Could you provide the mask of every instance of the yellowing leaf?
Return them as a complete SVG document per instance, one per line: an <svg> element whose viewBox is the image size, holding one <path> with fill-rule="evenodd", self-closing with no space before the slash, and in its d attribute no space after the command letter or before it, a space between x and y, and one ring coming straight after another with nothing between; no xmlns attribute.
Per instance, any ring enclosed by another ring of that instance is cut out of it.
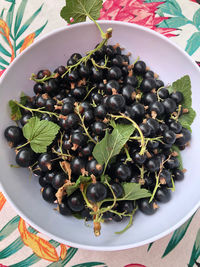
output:
<svg viewBox="0 0 200 267"><path fill-rule="evenodd" d="M32 33L30 34L25 38L23 43L20 49L20 53L24 50L30 45L34 42L35 34L36 33Z"/></svg>
<svg viewBox="0 0 200 267"><path fill-rule="evenodd" d="M61 249L60 253L60 257L63 261L66 257L67 255L67 248L64 244L60 244Z"/></svg>
<svg viewBox="0 0 200 267"><path fill-rule="evenodd" d="M19 223L18 227L19 233L20 231L21 238L25 245L31 248L36 255L43 259L50 261L55 262L59 261L59 257L55 248L46 240L37 236L37 235L31 233L27 230L25 222L21 217Z"/></svg>
<svg viewBox="0 0 200 267"><path fill-rule="evenodd" d="M3 207L6 201L6 200L2 193L0 191L0 212Z"/></svg>
<svg viewBox="0 0 200 267"><path fill-rule="evenodd" d="M10 35L9 37L10 33L10 30L7 24L4 20L0 19L0 34L1 34L6 37L7 40L11 49L11 61L9 62L12 62L14 58L14 52L12 44L10 40Z"/></svg>

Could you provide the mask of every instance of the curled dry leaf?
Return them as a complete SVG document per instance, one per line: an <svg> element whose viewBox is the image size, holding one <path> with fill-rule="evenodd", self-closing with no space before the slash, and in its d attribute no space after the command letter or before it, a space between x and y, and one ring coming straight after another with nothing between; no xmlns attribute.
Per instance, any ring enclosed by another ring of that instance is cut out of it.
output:
<svg viewBox="0 0 200 267"><path fill-rule="evenodd" d="M36 255L43 259L50 261L55 262L59 261L59 257L55 248L46 240L42 238L41 238L34 234L29 232L26 227L25 221L21 218L20 219L18 227L19 233L20 231L21 238L25 245L31 248Z"/></svg>
<svg viewBox="0 0 200 267"><path fill-rule="evenodd" d="M62 161L60 164L62 165L62 167L68 175L68 180L71 181L71 175L72 171L71 170L70 163L66 161Z"/></svg>

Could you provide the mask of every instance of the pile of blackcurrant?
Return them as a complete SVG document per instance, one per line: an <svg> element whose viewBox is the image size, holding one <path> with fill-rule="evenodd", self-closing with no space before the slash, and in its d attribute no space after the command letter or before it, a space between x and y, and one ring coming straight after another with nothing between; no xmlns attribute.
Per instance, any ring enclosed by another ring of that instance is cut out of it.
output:
<svg viewBox="0 0 200 267"><path fill-rule="evenodd" d="M16 164L21 167L28 167L37 178L41 187L41 193L44 200L57 205L57 210L63 215L73 215L90 220L94 220L95 234L99 234L98 223L111 220L118 222L133 214L136 209L148 215L154 214L158 207L157 202L167 203L170 199L171 192L174 188L174 182L184 180L184 170L180 164L178 150L184 150L191 138L191 132L183 127L178 118L188 111L181 106L184 100L183 94L178 91L170 93L168 89L155 73L146 66L145 62L138 59L131 65L129 54L125 55L119 45L105 45L95 51L87 61L78 53L73 53L67 61L67 66L58 66L52 73L49 69L41 70L31 78L35 81L33 88L34 96L26 98L26 103L17 103L21 113L21 117L17 122L18 126L10 126L5 129L5 136L10 146L16 150ZM98 163L93 154L94 147L104 138L106 133L112 133L113 127L113 121L117 124L133 124L135 130L118 154L105 166ZM49 121L59 125L60 129L55 138L45 153L36 153L24 137L22 129L33 116L38 116L41 121ZM150 197L142 198L135 200L127 200L124 196L124 183L128 184L135 183L152 194ZM88 178L87 182L83 182L84 176Z"/></svg>

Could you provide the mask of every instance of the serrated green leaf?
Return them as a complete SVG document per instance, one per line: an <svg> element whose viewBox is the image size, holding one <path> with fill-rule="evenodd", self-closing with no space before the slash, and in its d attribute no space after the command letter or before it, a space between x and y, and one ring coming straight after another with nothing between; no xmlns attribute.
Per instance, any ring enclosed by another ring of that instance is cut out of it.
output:
<svg viewBox="0 0 200 267"><path fill-rule="evenodd" d="M93 150L93 154L94 158L98 161L99 164L103 165L104 163L107 167L107 165L111 158L120 153L121 150L135 130L134 126L131 124L127 125L121 124L119 124L118 123L110 135L107 130L105 136L100 142L96 144Z"/></svg>
<svg viewBox="0 0 200 267"><path fill-rule="evenodd" d="M15 37L17 33L21 24L22 20L22 19L24 15L25 8L28 0L22 0L17 11L16 18L15 18L14 33Z"/></svg>
<svg viewBox="0 0 200 267"><path fill-rule="evenodd" d="M151 197L151 193L148 190L141 188L140 184L136 183L124 183L122 184L124 191L124 195L122 199L125 200L135 200L148 197Z"/></svg>
<svg viewBox="0 0 200 267"><path fill-rule="evenodd" d="M190 258L189 265L187 266L192 267L193 267L196 261L200 255L200 229L199 229L197 234L196 237L195 243L194 243L191 256Z"/></svg>
<svg viewBox="0 0 200 267"><path fill-rule="evenodd" d="M183 76L183 77L172 83L172 86L168 87L168 89L170 93L178 91L182 93L184 98L183 102L181 103L182 107L188 109L188 113L183 114L179 117L179 121L182 125L185 129L186 128L191 131L191 129L190 127L193 122L196 115L196 113L192 108L192 97L191 84L190 77L187 75Z"/></svg>
<svg viewBox="0 0 200 267"><path fill-rule="evenodd" d="M179 243L183 238L192 220L194 215L190 218L190 219L186 221L183 225L176 230L174 232L164 252L162 256L162 258L164 257L172 251Z"/></svg>
<svg viewBox="0 0 200 267"><path fill-rule="evenodd" d="M66 6L62 8L61 13L61 17L66 20L69 24L73 24L75 23L82 22L86 21L86 17L92 18L93 20L97 20L100 16L100 11L102 7L103 1L101 0L66 0ZM70 19L73 18L73 21Z"/></svg>
<svg viewBox="0 0 200 267"><path fill-rule="evenodd" d="M175 145L173 145L171 149L173 150L171 151L174 151L178 153L178 157L177 157L180 164L180 167L179 167L181 171L183 168L183 166L181 154L179 148Z"/></svg>
<svg viewBox="0 0 200 267"><path fill-rule="evenodd" d="M11 110L11 115L10 115L12 120L16 121L21 119L22 115L20 109L20 107L12 100L9 101L9 106Z"/></svg>
<svg viewBox="0 0 200 267"><path fill-rule="evenodd" d="M79 219L83 219L83 218L80 213L72 213L72 216L76 217L74 218L81 220Z"/></svg>
<svg viewBox="0 0 200 267"><path fill-rule="evenodd" d="M28 96L23 93L25 92L22 92L20 96L20 104L22 104L24 106L27 102L29 98Z"/></svg>
<svg viewBox="0 0 200 267"><path fill-rule="evenodd" d="M195 13L193 17L193 21L196 27L200 29L200 7Z"/></svg>
<svg viewBox="0 0 200 267"><path fill-rule="evenodd" d="M58 125L52 122L44 120L41 120L37 117L33 117L28 120L28 121L24 126L22 129L24 137L30 142L30 145L33 151L37 153L43 153L47 151L47 148L52 142L56 136L60 128Z"/></svg>
<svg viewBox="0 0 200 267"><path fill-rule="evenodd" d="M188 129L191 132L192 131L190 126L193 122L196 116L196 112L191 108L188 108L188 113L184 114L179 118L179 122L181 123L183 127Z"/></svg>
<svg viewBox="0 0 200 267"><path fill-rule="evenodd" d="M91 181L91 177L81 176L79 176L79 177L74 185L70 185L66 187L66 192L68 196L70 195L80 187L80 184L86 184L90 182Z"/></svg>
<svg viewBox="0 0 200 267"><path fill-rule="evenodd" d="M43 3L33 14L22 26L19 30L17 34L16 39L17 39L24 33L34 20L41 11L43 6Z"/></svg>

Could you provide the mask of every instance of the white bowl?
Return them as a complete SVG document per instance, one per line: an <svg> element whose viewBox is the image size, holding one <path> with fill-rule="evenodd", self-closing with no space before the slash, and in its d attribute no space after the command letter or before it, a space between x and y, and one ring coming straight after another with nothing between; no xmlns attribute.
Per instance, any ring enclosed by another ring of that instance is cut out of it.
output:
<svg viewBox="0 0 200 267"><path fill-rule="evenodd" d="M3 192L18 214L22 217L32 226L58 242L81 248L93 250L118 250L136 247L143 245L165 236L185 222L195 211L200 206L200 199L199 190L200 186L199 167L200 135L200 111L199 98L200 72L197 66L188 55L168 39L153 31L143 27L132 24L120 22L101 21L100 24L105 31L108 27L113 27L113 36L109 43L114 44L118 42L133 54L133 60L138 56L145 61L150 68L156 72L165 83L170 83L186 74L191 75L193 106L198 114L192 126L192 140L190 148L182 152L184 167L188 170L184 181L176 184L176 189L170 202L161 206L154 216L146 216L139 212L135 217L133 225L128 231L120 235L114 233L124 228L125 223L109 223L103 224L100 238L95 237L91 227L86 227L83 220L78 220L73 217L63 217L53 210L53 206L43 201L40 192L40 187L36 178L29 179L29 171L22 168L10 168L9 164L14 162L15 153L8 147L3 135L5 128L12 123L9 117L8 100L13 99L18 99L21 91L33 96L32 90L33 82L29 80L30 75L45 67L53 70L59 65L65 65L68 58L73 52L79 52L83 54L93 48L100 40L99 31L93 23L83 23L59 29L52 32L33 44L17 57L2 77L0 83L0 131L1 135L0 142L1 159L0 164L0 182Z"/></svg>

